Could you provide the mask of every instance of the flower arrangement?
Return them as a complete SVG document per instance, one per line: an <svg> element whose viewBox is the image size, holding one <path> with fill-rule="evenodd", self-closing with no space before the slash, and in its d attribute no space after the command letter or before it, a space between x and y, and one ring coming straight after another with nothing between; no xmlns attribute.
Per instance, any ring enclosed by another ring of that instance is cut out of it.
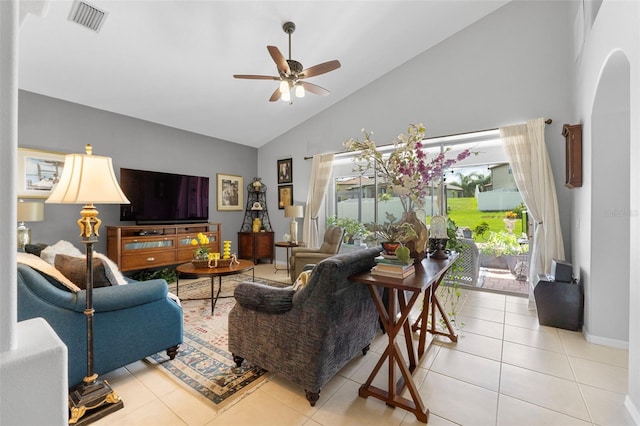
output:
<svg viewBox="0 0 640 426"><path fill-rule="evenodd" d="M379 151L371 137L373 133L362 130L364 134L364 142L351 138L344 143L345 149L349 151L358 151L352 161L357 164L358 172L363 173L372 168L387 184L387 194L382 195L388 197L394 194L400 198L404 211L408 212L424 206L426 196L431 185L440 180L443 172L458 162L468 157L471 152L467 149L462 151L454 158L446 158L447 149L429 160L423 148L422 140L424 139L426 131L424 124L410 124L407 134L400 134L393 143L394 149L388 156Z"/></svg>
<svg viewBox="0 0 640 426"><path fill-rule="evenodd" d="M195 238L191 240L191 246L197 247L194 252L194 259L207 260L210 258L210 254L208 244L209 244L209 240L208 236L202 233L198 233Z"/></svg>
<svg viewBox="0 0 640 426"><path fill-rule="evenodd" d="M518 216L517 213L516 213L512 211L507 211L505 214L505 219L517 219Z"/></svg>

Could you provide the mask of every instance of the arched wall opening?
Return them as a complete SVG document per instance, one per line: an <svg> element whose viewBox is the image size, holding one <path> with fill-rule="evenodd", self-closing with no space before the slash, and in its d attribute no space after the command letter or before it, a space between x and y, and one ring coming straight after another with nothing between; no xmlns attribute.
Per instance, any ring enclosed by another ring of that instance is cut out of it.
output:
<svg viewBox="0 0 640 426"><path fill-rule="evenodd" d="M591 260L589 281L585 284L585 325L589 334L611 343L629 342L630 245L630 64L623 52L615 52L609 58L603 70L597 89L592 111L591 128L592 161L591 188Z"/></svg>

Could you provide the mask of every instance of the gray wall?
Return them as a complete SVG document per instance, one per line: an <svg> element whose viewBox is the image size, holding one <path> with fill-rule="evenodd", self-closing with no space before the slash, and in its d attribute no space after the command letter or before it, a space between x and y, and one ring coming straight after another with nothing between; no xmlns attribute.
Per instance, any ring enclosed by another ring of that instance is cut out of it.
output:
<svg viewBox="0 0 640 426"><path fill-rule="evenodd" d="M65 153L84 153L85 144L89 143L93 145L94 154L112 157L115 172L118 177L120 167L204 176L210 177L210 195L209 218L211 222L222 222L223 238L233 241L232 247L237 248L237 233L241 227L244 215L243 211L238 212L216 211L216 173L243 175L245 183L249 183L255 175L257 164L257 149L164 126L20 90L19 105L18 142L20 147L34 148ZM27 224L32 230L32 241L53 244L62 239L69 241L84 251L79 236L79 229L75 222L82 206L45 204L45 222ZM128 225L133 223L119 221L119 205L97 205L103 225ZM106 254L106 228L103 228L96 250Z"/></svg>
<svg viewBox="0 0 640 426"><path fill-rule="evenodd" d="M427 137L485 129L520 123L538 117L553 118L553 125L547 126L546 140L554 172L560 207L561 224L568 258L571 227L569 223L571 205L568 191L564 186L564 141L561 135L562 123L573 123L571 103L573 63L572 56L572 6L566 2L512 2L422 54L261 148L259 154L258 171L270 188L277 186L275 170L277 158L293 157L294 197L297 203L305 203L311 164L302 157L320 153L343 151L342 143L350 137L361 137L361 128L375 131L374 140L380 144L389 144L397 134L406 131L408 123L423 122L427 128ZM287 222L282 215L273 215L272 222L277 237L287 230ZM269 202L272 206L277 200L275 191L271 191Z"/></svg>

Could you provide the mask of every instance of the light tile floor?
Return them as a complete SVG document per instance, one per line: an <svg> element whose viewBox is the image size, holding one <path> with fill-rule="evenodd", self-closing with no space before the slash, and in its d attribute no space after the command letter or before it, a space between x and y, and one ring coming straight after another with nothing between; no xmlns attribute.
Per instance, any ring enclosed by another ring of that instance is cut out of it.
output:
<svg viewBox="0 0 640 426"><path fill-rule="evenodd" d="M457 303L458 321L463 323L458 343L452 343L445 339L435 339L413 376L429 412L429 425L633 425L623 405L627 386L628 351L587 343L580 333L538 325L535 313L527 310L527 298L477 291L465 291ZM180 386L162 373L140 361L103 376L123 398L126 407L95 423L99 425L267 425L421 425L413 415L403 410L391 408L375 398L362 399L358 395L358 388L365 381L386 345L386 335L378 335L367 356L355 358L325 386L316 407L310 407L301 389L280 377L272 376L235 403L218 411L207 400ZM256 274L271 279L287 280L285 272L274 274L272 265L257 265ZM373 381L380 387L385 387L386 377L383 373Z"/></svg>

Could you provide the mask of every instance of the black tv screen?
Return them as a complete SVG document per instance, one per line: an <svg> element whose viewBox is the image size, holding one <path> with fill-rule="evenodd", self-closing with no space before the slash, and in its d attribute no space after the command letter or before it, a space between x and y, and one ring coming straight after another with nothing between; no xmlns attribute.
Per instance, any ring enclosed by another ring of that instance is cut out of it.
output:
<svg viewBox="0 0 640 426"><path fill-rule="evenodd" d="M120 168L120 185L131 204L121 205L120 221L134 221L138 224L198 223L208 221L209 197L209 177L202 177L149 171Z"/></svg>

